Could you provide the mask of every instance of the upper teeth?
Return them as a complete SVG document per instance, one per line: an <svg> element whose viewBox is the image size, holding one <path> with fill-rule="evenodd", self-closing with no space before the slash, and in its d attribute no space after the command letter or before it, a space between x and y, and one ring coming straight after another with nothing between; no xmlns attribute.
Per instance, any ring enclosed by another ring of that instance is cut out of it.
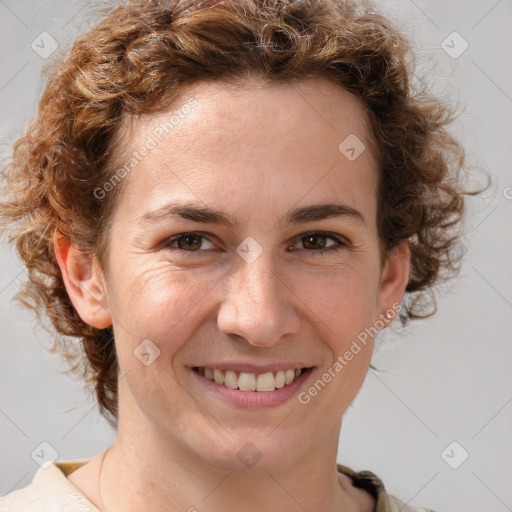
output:
<svg viewBox="0 0 512 512"><path fill-rule="evenodd" d="M238 376L236 372L230 370L224 371L218 369L200 368L199 373L203 375L207 379L226 386L232 389L239 389L243 391L273 391L277 388L281 388L286 385L290 384L295 378L301 374L301 369L294 369L280 370L274 373L270 372L262 374L257 374L244 372L240 372Z"/></svg>

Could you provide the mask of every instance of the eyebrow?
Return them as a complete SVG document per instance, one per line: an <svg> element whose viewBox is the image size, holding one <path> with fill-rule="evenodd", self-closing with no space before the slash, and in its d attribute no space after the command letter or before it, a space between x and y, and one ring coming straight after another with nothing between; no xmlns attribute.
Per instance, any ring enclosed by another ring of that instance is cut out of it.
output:
<svg viewBox="0 0 512 512"><path fill-rule="evenodd" d="M186 204L177 204L173 203L161 207L153 211L146 213L139 218L139 223L144 225L152 221L157 221L169 217L178 217L196 222L205 223L220 224L232 228L236 227L237 223L235 219L230 215L224 212L208 207L185 203ZM288 224L297 224L321 220L334 217L346 217L357 221L366 225L366 220L362 213L356 209L350 206L338 203L327 203L306 206L295 209L287 213L284 217L284 222Z"/></svg>

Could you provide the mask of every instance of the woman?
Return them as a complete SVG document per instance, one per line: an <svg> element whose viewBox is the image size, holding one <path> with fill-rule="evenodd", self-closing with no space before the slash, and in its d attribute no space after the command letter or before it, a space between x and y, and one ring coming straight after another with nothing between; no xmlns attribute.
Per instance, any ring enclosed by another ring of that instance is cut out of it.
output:
<svg viewBox="0 0 512 512"><path fill-rule="evenodd" d="M404 37L369 5L354 1L227 0L210 2L145 0L122 4L75 43L70 53L55 64L39 106L39 117L15 145L12 161L4 173L8 198L1 205L1 215L30 273L24 297L50 318L58 333L81 339L86 364L84 377L94 385L100 409L118 430L114 445L89 461L61 461L39 471L30 485L3 498L1 511L40 510L164 511L199 510L375 511L416 510L386 493L384 484L371 471L356 472L336 461L341 418L360 389L370 363L375 334L399 317L402 322L431 315L430 287L457 270L458 256L453 250L465 206L460 176L464 168L464 151L445 128L452 111L410 87L409 46ZM61 339L59 349L73 363L73 354Z"/></svg>

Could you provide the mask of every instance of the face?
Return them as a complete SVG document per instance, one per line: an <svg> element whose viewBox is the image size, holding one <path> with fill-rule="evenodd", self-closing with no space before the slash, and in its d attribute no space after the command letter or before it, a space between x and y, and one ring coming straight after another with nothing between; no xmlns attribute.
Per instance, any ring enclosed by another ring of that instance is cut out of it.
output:
<svg viewBox="0 0 512 512"><path fill-rule="evenodd" d="M373 345L369 332L401 297L406 281L402 257L382 263L377 232L377 165L372 151L367 118L356 97L325 80L305 80L293 85L252 82L232 87L221 83L200 84L187 89L177 109L192 97L197 103L174 118L172 131L147 151L139 150L176 112L167 112L132 121L123 135L121 160L128 161L138 150L137 163L121 184L112 219L104 284L121 368L119 427L158 432L164 439L220 468L240 468L239 451L243 454L249 441L262 456L259 468L289 467L312 452L325 449L326 438L336 444L342 415L357 394L367 372ZM229 391L232 400L193 368L248 369L243 364L266 368L313 368L293 382L274 391ZM258 406L255 395L267 395Z"/></svg>

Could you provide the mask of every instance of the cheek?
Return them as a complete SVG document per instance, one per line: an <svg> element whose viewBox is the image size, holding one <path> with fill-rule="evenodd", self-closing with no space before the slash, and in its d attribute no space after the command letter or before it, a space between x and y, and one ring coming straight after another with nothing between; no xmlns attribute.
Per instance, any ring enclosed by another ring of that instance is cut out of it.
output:
<svg viewBox="0 0 512 512"><path fill-rule="evenodd" d="M373 323L377 311L378 285L378 267L366 265L346 265L335 269L325 269L314 275L304 275L296 279L295 289L297 294L303 301L309 311L312 319L317 318L319 323L324 325L327 339L335 340L343 345L344 341L358 334L363 329Z"/></svg>
<svg viewBox="0 0 512 512"><path fill-rule="evenodd" d="M169 409L178 411L187 406L187 395L179 392L179 377L176 371L175 357L194 334L194 330L206 320L201 315L202 297L211 286L183 272L171 271L167 268L154 266L149 270L137 273L133 267L128 274L135 278L128 279L126 275L119 277L116 291L114 325L114 330L119 364L128 393L125 397L125 404L134 400L141 411L146 411L153 418L165 425Z"/></svg>
<svg viewBox="0 0 512 512"><path fill-rule="evenodd" d="M315 285L308 288L307 305L311 312L309 317L315 324L316 334L320 334L329 353L325 360L325 365L319 378L324 384L314 384L306 392L308 397L313 397L326 385L324 400L318 400L318 406L326 417L333 413L332 406L342 415L359 391L367 373L372 356L375 331L373 329L377 311L376 289L378 273L372 275L355 267L348 268L310 282Z"/></svg>
<svg viewBox="0 0 512 512"><path fill-rule="evenodd" d="M161 365L164 360L168 371L173 371L169 362L202 321L200 313L202 300L212 287L212 280L189 272L169 269L168 265L153 265L150 269L132 268L129 273L131 280L126 274L116 276L117 287L113 292L114 299L111 303L112 315L114 319L114 330L117 322L116 340L118 347L120 365L126 370L138 365L138 361L133 358L134 351L142 341L148 339L157 346L160 352L157 362Z"/></svg>
<svg viewBox="0 0 512 512"><path fill-rule="evenodd" d="M332 413L332 404L336 404L335 409L341 414L345 411L360 389L368 370L373 350L373 337L375 333L372 329L377 312L378 267L364 266L349 265L335 272L323 273L315 279L303 281L304 287L300 295L307 297L307 306L310 311L309 316L310 321L315 323L315 334L321 336L328 351L323 372L320 378L324 383L328 383L324 400L320 400L318 405L326 416ZM312 398L324 384L320 383L305 392Z"/></svg>

